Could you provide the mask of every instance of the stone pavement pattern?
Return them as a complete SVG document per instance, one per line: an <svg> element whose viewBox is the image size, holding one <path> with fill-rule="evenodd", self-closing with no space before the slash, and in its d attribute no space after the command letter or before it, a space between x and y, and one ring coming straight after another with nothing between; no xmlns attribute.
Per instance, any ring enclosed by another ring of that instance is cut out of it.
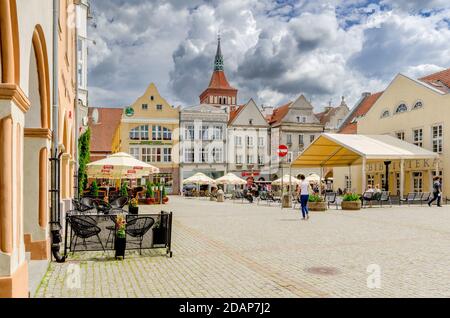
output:
<svg viewBox="0 0 450 318"><path fill-rule="evenodd" d="M299 213L291 209L283 210L276 206L226 202L222 203L211 202L204 199L190 199L171 197L170 204L165 208L174 212L173 246L174 256L171 260L163 255L164 251L145 251L143 257L132 253L123 261L116 261L111 258L114 252L100 253L78 253L63 264L52 263L36 293L35 297L450 297L450 208L406 207L369 208L358 212L349 212L330 210L325 213L313 213L309 222L300 221ZM371 289L367 287L368 267L375 263L381 268L381 289ZM78 273L79 281L73 281L73 273ZM317 272L316 267L325 268L324 272Z"/></svg>

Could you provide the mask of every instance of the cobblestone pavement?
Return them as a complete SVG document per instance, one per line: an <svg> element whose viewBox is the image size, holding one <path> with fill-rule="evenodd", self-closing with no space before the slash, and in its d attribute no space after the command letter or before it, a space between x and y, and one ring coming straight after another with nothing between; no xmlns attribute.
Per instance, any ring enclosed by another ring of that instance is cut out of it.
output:
<svg viewBox="0 0 450 318"><path fill-rule="evenodd" d="M170 259L164 256L164 251L146 251L143 256L131 254L123 261L112 260L112 252L102 253L78 253L63 264L52 263L36 293L35 297L426 297L450 297L450 208L405 207L368 208L358 212L349 212L330 210L325 213L313 213L309 222L301 221L298 212L291 209L281 210L280 207L232 202L221 203L211 202L204 199L191 199L172 197L166 209L174 212L173 246L174 256ZM381 269L380 288L369 289L367 281L372 282L373 273L367 272L372 263Z"/></svg>

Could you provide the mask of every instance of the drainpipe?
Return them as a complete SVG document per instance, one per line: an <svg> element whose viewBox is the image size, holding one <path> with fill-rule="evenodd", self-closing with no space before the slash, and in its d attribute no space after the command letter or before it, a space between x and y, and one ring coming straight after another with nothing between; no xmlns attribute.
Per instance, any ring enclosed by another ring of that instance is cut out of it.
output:
<svg viewBox="0 0 450 318"><path fill-rule="evenodd" d="M53 0L53 69L52 98L53 102L52 109L52 134L51 169L51 220L50 224L51 238L51 246L52 254L58 263L64 262L65 258L59 252L61 242L62 242L60 218L60 188L59 179L60 175L59 171L60 155L58 155L59 135L59 113L58 90L58 64L59 26L59 17L60 7L59 0Z"/></svg>

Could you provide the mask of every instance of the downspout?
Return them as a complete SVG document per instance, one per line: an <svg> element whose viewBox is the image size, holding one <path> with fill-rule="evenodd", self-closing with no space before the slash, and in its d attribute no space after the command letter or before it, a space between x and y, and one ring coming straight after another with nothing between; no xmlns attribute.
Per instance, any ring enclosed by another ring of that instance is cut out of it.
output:
<svg viewBox="0 0 450 318"><path fill-rule="evenodd" d="M51 238L51 246L52 254L58 263L61 263L65 261L65 257L61 256L60 251L60 244L62 241L60 217L60 186L59 181L60 173L60 154L58 154L59 136L59 112L58 89L58 64L59 26L59 17L60 7L59 0L53 0L53 53L52 70L53 74L52 93L52 98L53 102L52 109L52 148L51 152L52 158L50 159L51 163L51 220L50 224Z"/></svg>

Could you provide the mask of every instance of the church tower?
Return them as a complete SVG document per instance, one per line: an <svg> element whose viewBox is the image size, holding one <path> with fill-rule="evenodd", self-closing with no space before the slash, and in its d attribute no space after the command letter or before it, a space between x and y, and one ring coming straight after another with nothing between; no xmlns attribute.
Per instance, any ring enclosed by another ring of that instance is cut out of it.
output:
<svg viewBox="0 0 450 318"><path fill-rule="evenodd" d="M219 35L217 50L214 63L214 70L208 87L200 96L200 104L210 104L220 106L224 105L233 106L237 105L237 96L238 90L230 86L226 77L224 70L224 60L221 49L221 39Z"/></svg>

